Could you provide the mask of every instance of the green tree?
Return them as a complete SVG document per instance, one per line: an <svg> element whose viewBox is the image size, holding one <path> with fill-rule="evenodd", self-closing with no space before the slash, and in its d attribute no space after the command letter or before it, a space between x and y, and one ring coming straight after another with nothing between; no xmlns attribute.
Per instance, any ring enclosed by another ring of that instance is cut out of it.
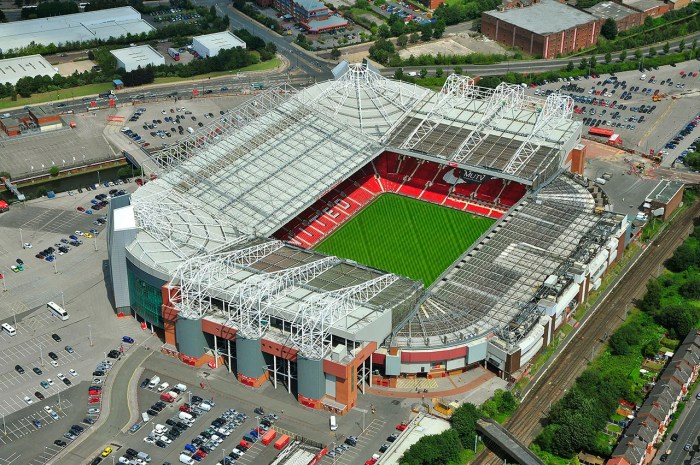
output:
<svg viewBox="0 0 700 465"><path fill-rule="evenodd" d="M624 50L620 52L619 56L619 60L620 62L624 62L626 60L627 56L627 52L628 51Z"/></svg>
<svg viewBox="0 0 700 465"><path fill-rule="evenodd" d="M463 74L463 70L462 67L458 66L455 66L453 69L453 73L458 75L462 75Z"/></svg>
<svg viewBox="0 0 700 465"><path fill-rule="evenodd" d="M382 64L386 64L389 60L395 53L395 48L393 43L383 38L378 38L370 48L369 51L370 58Z"/></svg>
<svg viewBox="0 0 700 465"><path fill-rule="evenodd" d="M670 46L669 42L666 42L663 47L663 50L664 54L668 54L670 50Z"/></svg>
<svg viewBox="0 0 700 465"><path fill-rule="evenodd" d="M652 57L656 56L657 52L655 47L651 47L648 52L648 54L651 58Z"/></svg>
<svg viewBox="0 0 700 465"><path fill-rule="evenodd" d="M422 68L419 73L421 78L425 78L427 76L428 72L429 71L425 68Z"/></svg>
<svg viewBox="0 0 700 465"><path fill-rule="evenodd" d="M597 60L595 56L591 56L589 61L589 65L590 69L595 69L595 68L597 65Z"/></svg>
<svg viewBox="0 0 700 465"><path fill-rule="evenodd" d="M681 39L678 45L678 51L682 53L685 48L685 40L683 39Z"/></svg>
<svg viewBox="0 0 700 465"><path fill-rule="evenodd" d="M331 51L331 57L334 61L335 60L339 59L341 55L341 51L336 47L332 47L334 48Z"/></svg>
<svg viewBox="0 0 700 465"><path fill-rule="evenodd" d="M432 23L425 23L427 24L423 24L420 26L421 36L421 40L425 42L430 41L433 35L433 30Z"/></svg>
<svg viewBox="0 0 700 465"><path fill-rule="evenodd" d="M417 32L413 32L410 36L410 39L409 39L411 43L416 43L420 40L420 36Z"/></svg>
<svg viewBox="0 0 700 465"><path fill-rule="evenodd" d="M567 72L573 71L575 67L574 63L571 59L567 64L566 69Z"/></svg>
<svg viewBox="0 0 700 465"><path fill-rule="evenodd" d="M679 287L679 294L683 297L690 300L700 300L700 278L696 277L691 278Z"/></svg>
<svg viewBox="0 0 700 465"><path fill-rule="evenodd" d="M652 314L660 308L661 302L661 287L656 279L650 279L646 285L646 292L639 304L639 308L644 312Z"/></svg>
<svg viewBox="0 0 700 465"><path fill-rule="evenodd" d="M612 54L609 52L605 54L604 59L606 64L607 64L611 63L612 59Z"/></svg>
<svg viewBox="0 0 700 465"><path fill-rule="evenodd" d="M454 411L453 415L451 418L452 427L456 432L462 444L473 444L476 433L476 422L481 416L477 408L472 404L468 403L464 403Z"/></svg>
<svg viewBox="0 0 700 465"><path fill-rule="evenodd" d="M618 33L617 22L612 18L607 18L600 30L600 34L604 37L609 40L614 40Z"/></svg>
<svg viewBox="0 0 700 465"><path fill-rule="evenodd" d="M443 73L444 75L444 70L441 68L436 68L435 72L435 76L438 77L442 77Z"/></svg>
<svg viewBox="0 0 700 465"><path fill-rule="evenodd" d="M381 24L378 29L377 34L380 38L386 39L390 37L391 37L391 32L389 26L386 24Z"/></svg>
<svg viewBox="0 0 700 465"><path fill-rule="evenodd" d="M696 318L692 309L684 305L668 306L655 318L656 321L667 329L674 338L682 339L693 329Z"/></svg>
<svg viewBox="0 0 700 465"><path fill-rule="evenodd" d="M438 39L442 37L445 31L446 27L445 21L441 19L439 19L433 26L433 30L432 32L433 38Z"/></svg>
<svg viewBox="0 0 700 465"><path fill-rule="evenodd" d="M588 59L587 61L584 57L579 64L579 69L583 70L587 69L588 65Z"/></svg>
<svg viewBox="0 0 700 465"><path fill-rule="evenodd" d="M637 49L636 51L635 49L634 55L637 60L639 60L641 59L643 55L641 51L642 50Z"/></svg>
<svg viewBox="0 0 700 465"><path fill-rule="evenodd" d="M397 39L397 44L398 46L403 48L404 47L407 45L409 39L407 34L403 33L404 34L399 35Z"/></svg>
<svg viewBox="0 0 700 465"><path fill-rule="evenodd" d="M404 75L403 68L399 68L395 70L394 77L396 80L400 80L403 79Z"/></svg>
<svg viewBox="0 0 700 465"><path fill-rule="evenodd" d="M657 339L653 339L643 346L642 351L642 355L649 358L652 358L657 355L660 350L660 343Z"/></svg>
<svg viewBox="0 0 700 465"><path fill-rule="evenodd" d="M7 22L6 16L2 10L0 10L0 23L4 23Z"/></svg>
<svg viewBox="0 0 700 465"><path fill-rule="evenodd" d="M695 51L697 48L698 41L697 38L694 38L691 44L691 50Z"/></svg>
<svg viewBox="0 0 700 465"><path fill-rule="evenodd" d="M60 173L60 169L59 167L54 165L50 168L49 173L52 176L56 176Z"/></svg>
<svg viewBox="0 0 700 465"><path fill-rule="evenodd" d="M677 272L681 272L686 270L693 264L697 263L697 251L693 247L686 243L682 243L674 252L671 258L668 259L665 264L670 271Z"/></svg>
<svg viewBox="0 0 700 465"><path fill-rule="evenodd" d="M700 152L694 152L688 153L684 160L685 164L695 170L700 170Z"/></svg>

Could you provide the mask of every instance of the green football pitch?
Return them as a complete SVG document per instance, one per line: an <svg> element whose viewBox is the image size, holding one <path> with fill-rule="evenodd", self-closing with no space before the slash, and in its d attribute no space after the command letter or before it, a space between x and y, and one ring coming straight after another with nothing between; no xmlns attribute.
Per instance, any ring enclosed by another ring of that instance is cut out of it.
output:
<svg viewBox="0 0 700 465"><path fill-rule="evenodd" d="M429 203L393 194L383 194L318 245L315 249L324 253L350 259L369 266L421 281L427 286L431 285L444 270L493 224L494 220Z"/></svg>

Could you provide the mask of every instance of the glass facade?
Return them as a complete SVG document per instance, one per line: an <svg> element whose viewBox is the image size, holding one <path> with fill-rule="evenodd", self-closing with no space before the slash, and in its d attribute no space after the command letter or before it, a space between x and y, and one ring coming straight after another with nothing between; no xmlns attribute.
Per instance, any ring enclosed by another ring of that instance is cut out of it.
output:
<svg viewBox="0 0 700 465"><path fill-rule="evenodd" d="M131 309L135 311L138 315L148 322L161 328L163 327L162 310L162 296L161 287L154 286L139 278L129 267L127 270L130 301Z"/></svg>

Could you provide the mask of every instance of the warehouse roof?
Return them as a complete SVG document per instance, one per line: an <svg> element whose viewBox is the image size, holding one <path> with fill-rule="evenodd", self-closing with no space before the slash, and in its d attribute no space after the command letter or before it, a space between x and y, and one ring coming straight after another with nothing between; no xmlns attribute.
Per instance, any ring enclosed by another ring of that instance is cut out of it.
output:
<svg viewBox="0 0 700 465"><path fill-rule="evenodd" d="M314 11L327 9L324 3L318 0L296 0L295 3L300 6L306 11Z"/></svg>
<svg viewBox="0 0 700 465"><path fill-rule="evenodd" d="M0 83L8 83L15 84L20 78L27 77L32 77L44 75L54 76L57 72L51 64L40 55L29 56L0 60Z"/></svg>
<svg viewBox="0 0 700 465"><path fill-rule="evenodd" d="M597 20L594 16L554 0L541 0L540 2L524 8L515 8L502 11L493 10L485 13L491 16L526 30L543 35L564 31Z"/></svg>
<svg viewBox="0 0 700 465"><path fill-rule="evenodd" d="M647 202L656 201L666 204L677 194L679 190L683 188L684 183L680 181L666 180L661 180L654 188L647 197Z"/></svg>
<svg viewBox="0 0 700 465"><path fill-rule="evenodd" d="M144 67L165 58L158 52L149 45L140 45L142 46L129 47L113 50L111 52L120 62L124 64L127 69L134 69L140 67L138 66Z"/></svg>
<svg viewBox="0 0 700 465"><path fill-rule="evenodd" d="M247 48L245 42L227 30L222 32L209 34L193 37L193 39L209 49L215 48L216 49L229 49L237 47Z"/></svg>
<svg viewBox="0 0 700 465"><path fill-rule="evenodd" d="M664 5L664 3L657 0L622 0L625 5L636 10L645 12L659 7Z"/></svg>
<svg viewBox="0 0 700 465"><path fill-rule="evenodd" d="M639 14L636 11L623 5L610 1L606 1L585 9L589 13L600 18L606 19L611 18L617 21L619 21L634 14Z"/></svg>
<svg viewBox="0 0 700 465"><path fill-rule="evenodd" d="M141 18L140 13L131 7L122 7L81 13L0 24L0 43L3 52L12 49L26 47L32 42L39 44L59 44L69 42L78 42L124 36L130 33L134 35L152 31L154 28Z"/></svg>

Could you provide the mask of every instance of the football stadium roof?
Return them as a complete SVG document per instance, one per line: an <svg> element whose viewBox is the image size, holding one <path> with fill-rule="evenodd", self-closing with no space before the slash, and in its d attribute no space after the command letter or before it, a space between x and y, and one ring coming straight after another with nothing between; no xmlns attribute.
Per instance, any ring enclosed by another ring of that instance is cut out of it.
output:
<svg viewBox="0 0 700 465"><path fill-rule="evenodd" d="M127 249L129 256L159 275L174 277L182 293L178 308L182 317L199 318L215 314L242 333L258 336L266 330L270 315L288 320L298 328L291 338L305 356L319 358L326 354L329 334L341 334L352 340L363 340L359 332L390 312L383 337L406 322L393 340L408 340L416 334L431 337L455 332L472 324L480 334L484 328L512 326L520 314L518 304L530 302L539 283L561 266L575 238L589 230L595 222L588 215L590 195L572 180L557 180L541 192L536 202L522 203L512 215L497 225L499 235L483 239L430 293L415 313L421 286L415 282L334 257L329 257L266 239L328 191L367 164L384 150L394 150L528 183L549 181L560 171L565 153L579 138L581 124L571 121L571 99L556 95L544 101L526 98L518 86L501 85L494 91L479 88L467 77L451 76L440 93L381 77L370 64L352 65L341 63L334 71L335 79L298 92L289 86L276 87L262 93L171 147L154 154L155 178L132 195L133 214L141 231ZM499 280L496 294L477 278ZM458 325L433 315L456 314ZM540 271L534 271L537 261L543 262Z"/></svg>

